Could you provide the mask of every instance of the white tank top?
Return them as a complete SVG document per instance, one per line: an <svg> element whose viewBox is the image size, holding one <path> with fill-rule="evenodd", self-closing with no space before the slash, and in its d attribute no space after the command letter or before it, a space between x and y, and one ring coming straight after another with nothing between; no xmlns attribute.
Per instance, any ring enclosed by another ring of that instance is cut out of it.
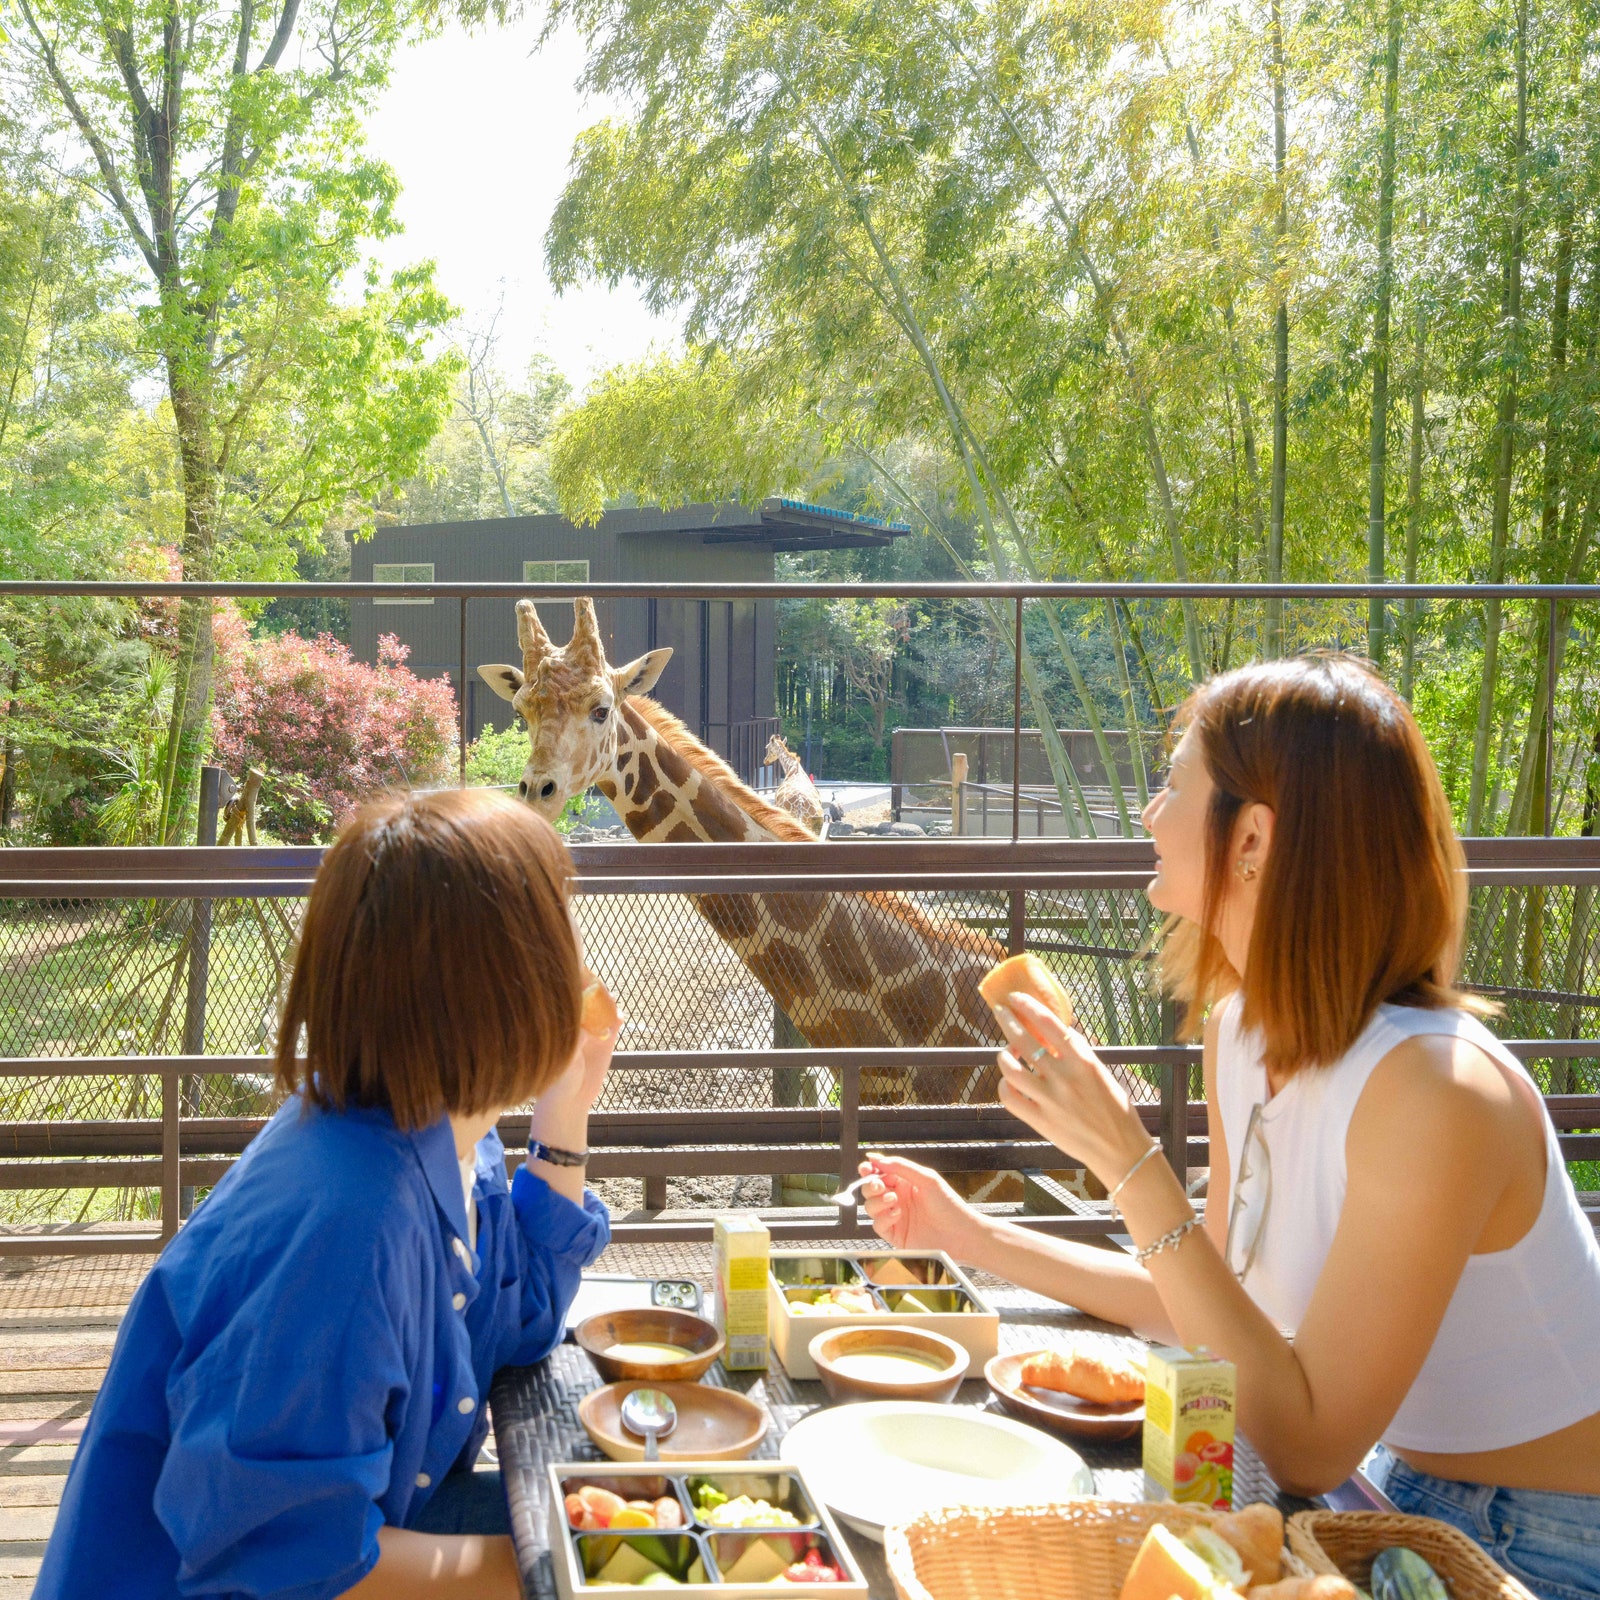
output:
<svg viewBox="0 0 1600 1600"><path fill-rule="evenodd" d="M1500 1449L1546 1435L1600 1411L1600 1245L1576 1198L1550 1119L1545 1115L1547 1171L1542 1207L1527 1234L1508 1250L1470 1256L1427 1358L1384 1437L1384 1443L1421 1452L1456 1453ZM1270 1201L1245 1287L1258 1306L1291 1337L1302 1319L1334 1238L1346 1191L1346 1135L1355 1107L1376 1065L1407 1037L1441 1034L1466 1039L1530 1083L1526 1069L1479 1021L1461 1012L1383 1005L1343 1058L1330 1066L1299 1071L1271 1100L1258 1035L1239 1028L1240 997L1236 992L1222 1008L1218 1038L1217 1087L1234 1193L1251 1110L1262 1103L1262 1129L1270 1156Z"/></svg>

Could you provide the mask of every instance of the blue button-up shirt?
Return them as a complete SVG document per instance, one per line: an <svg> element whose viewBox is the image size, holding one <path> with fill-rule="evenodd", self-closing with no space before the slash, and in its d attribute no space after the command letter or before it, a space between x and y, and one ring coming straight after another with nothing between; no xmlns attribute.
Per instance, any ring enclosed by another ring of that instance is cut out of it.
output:
<svg viewBox="0 0 1600 1600"><path fill-rule="evenodd" d="M579 1208L523 1168L508 1187L501 1142L492 1132L477 1148L477 1251L469 1247L462 1176L448 1119L408 1136L381 1110L321 1112L293 1099L277 1114L164 1252L132 1300L71 1472L35 1592L36 1600L70 1597L244 1596L323 1600L354 1586L378 1560L377 1529L414 1519L449 1469L473 1462L487 1428L483 1399L498 1368L541 1360L557 1343L582 1270L603 1250L610 1231L604 1206L590 1193Z"/></svg>

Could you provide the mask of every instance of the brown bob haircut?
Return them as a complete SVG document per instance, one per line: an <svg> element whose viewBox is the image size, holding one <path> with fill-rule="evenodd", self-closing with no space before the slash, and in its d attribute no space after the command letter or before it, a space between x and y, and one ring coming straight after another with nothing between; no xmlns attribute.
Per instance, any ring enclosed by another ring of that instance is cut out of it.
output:
<svg viewBox="0 0 1600 1600"><path fill-rule="evenodd" d="M1162 958L1170 988L1186 1005L1186 1032L1195 1037L1207 1007L1234 989L1243 989L1242 1026L1261 1032L1266 1065L1280 1072L1335 1062L1350 1048L1381 1003L1486 1010L1455 989L1468 906L1464 859L1434 761L1406 702L1352 655L1317 653L1295 659L1255 664L1222 675L1198 687L1180 712L1177 725L1191 731L1214 787L1207 822L1204 909L1199 928L1181 924L1170 933ZM1238 816L1252 802L1270 807L1275 818L1244 975L1234 972L1213 930L1229 888L1232 847Z"/></svg>
<svg viewBox="0 0 1600 1600"><path fill-rule="evenodd" d="M277 1039L276 1074L279 1087L321 1107L387 1106L403 1131L426 1127L447 1112L472 1115L534 1098L565 1069L578 1047L583 971L568 908L571 864L564 845L549 824L505 795L457 790L404 795L365 804L346 821L314 877ZM306 1058L295 1059L303 1030Z"/></svg>

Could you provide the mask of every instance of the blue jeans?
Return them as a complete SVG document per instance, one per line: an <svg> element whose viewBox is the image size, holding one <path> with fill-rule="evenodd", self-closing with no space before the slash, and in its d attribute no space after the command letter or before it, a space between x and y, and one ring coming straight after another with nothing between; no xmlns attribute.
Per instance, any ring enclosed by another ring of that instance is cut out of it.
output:
<svg viewBox="0 0 1600 1600"><path fill-rule="evenodd" d="M1381 1447L1367 1469L1373 1481L1403 1513L1435 1518L1457 1528L1481 1546L1503 1568L1543 1600L1600 1600L1600 1496L1496 1487L1443 1479L1418 1471Z"/></svg>
<svg viewBox="0 0 1600 1600"><path fill-rule="evenodd" d="M499 1470L461 1469L447 1474L420 1513L409 1525L415 1531L452 1535L464 1534L505 1535L510 1533L507 1502Z"/></svg>

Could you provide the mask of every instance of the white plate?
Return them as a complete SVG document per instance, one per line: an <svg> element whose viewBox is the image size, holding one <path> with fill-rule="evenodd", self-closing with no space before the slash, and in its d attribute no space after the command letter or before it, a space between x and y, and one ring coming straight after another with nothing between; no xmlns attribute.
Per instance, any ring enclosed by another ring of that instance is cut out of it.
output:
<svg viewBox="0 0 1600 1600"><path fill-rule="evenodd" d="M928 1403L884 1401L861 1403L819 1411L797 1423L783 1438L784 1458L800 1467L813 1490L847 1524L880 1543L886 1527L945 1506L1000 1506L1050 1503L1095 1492L1092 1475L1076 1451L1032 1427L986 1411Z"/></svg>

